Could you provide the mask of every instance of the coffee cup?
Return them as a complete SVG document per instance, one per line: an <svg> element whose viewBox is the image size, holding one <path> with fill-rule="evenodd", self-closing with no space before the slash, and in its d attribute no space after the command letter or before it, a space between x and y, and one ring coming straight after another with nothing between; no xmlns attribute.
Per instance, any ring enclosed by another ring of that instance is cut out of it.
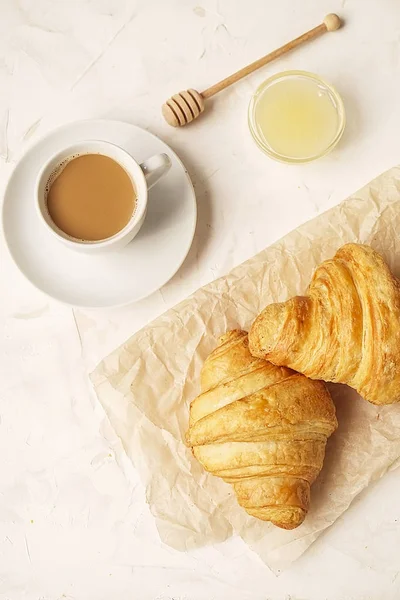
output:
<svg viewBox="0 0 400 600"><path fill-rule="evenodd" d="M156 184L170 169L171 161L167 154L157 154L139 164L127 151L113 143L99 140L89 140L71 145L51 156L44 165L38 175L35 188L35 199L38 215L47 230L66 246L76 251L86 253L97 253L116 250L123 247L133 240L138 233L145 219L148 201L148 190ZM136 196L134 209L128 222L123 228L110 237L94 241L76 238L63 231L53 220L47 207L47 197L51 183L61 169L73 159L90 154L98 154L110 158L123 168L130 179Z"/></svg>

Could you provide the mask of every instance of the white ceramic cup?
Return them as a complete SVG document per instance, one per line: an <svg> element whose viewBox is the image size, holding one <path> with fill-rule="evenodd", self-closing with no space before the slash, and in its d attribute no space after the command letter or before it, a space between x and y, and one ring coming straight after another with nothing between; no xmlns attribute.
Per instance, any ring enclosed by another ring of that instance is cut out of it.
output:
<svg viewBox="0 0 400 600"><path fill-rule="evenodd" d="M80 252L93 253L115 250L127 245L138 233L144 221L146 215L148 199L148 190L160 180L167 172L172 164L167 154L161 154L155 155L139 164L135 160L128 152L113 143L97 140L91 140L74 144L53 155L45 164L38 175L35 188L35 198L39 217L51 233L61 242L70 248ZM74 238L64 232L53 222L47 209L46 196L46 188L52 175L64 162L85 154L98 154L106 156L114 160L123 167L131 179L137 196L135 209L130 220L123 229L111 237L98 241L87 241Z"/></svg>

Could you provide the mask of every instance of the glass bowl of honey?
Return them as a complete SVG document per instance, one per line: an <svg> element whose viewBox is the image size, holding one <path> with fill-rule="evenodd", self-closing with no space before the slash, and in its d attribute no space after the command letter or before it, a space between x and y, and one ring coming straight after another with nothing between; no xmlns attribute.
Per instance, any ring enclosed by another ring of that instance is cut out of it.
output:
<svg viewBox="0 0 400 600"><path fill-rule="evenodd" d="M273 76L260 85L250 101L248 117L251 134L259 147L268 155L277 160L288 163L303 163L312 161L329 153L336 145L342 136L345 125L345 112L343 102L335 88L316 75L305 71L286 71Z"/></svg>

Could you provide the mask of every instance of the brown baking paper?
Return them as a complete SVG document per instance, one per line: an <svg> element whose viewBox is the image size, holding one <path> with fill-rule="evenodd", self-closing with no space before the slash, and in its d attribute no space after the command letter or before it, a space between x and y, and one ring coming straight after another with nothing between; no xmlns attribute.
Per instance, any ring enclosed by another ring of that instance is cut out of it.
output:
<svg viewBox="0 0 400 600"><path fill-rule="evenodd" d="M136 334L99 364L92 377L98 397L145 485L148 503L155 518L162 541L181 551L204 545L219 542L236 533L274 570L280 570L299 557L325 529L331 525L370 482L382 476L400 455L400 406L376 407L361 399L353 390L341 385L329 385L336 405L339 428L328 442L323 470L312 488L310 511L303 525L292 531L284 531L249 516L238 505L230 485L204 472L182 441L188 424L189 403L199 392L199 375L204 359L216 345L218 337L230 328L248 328L259 311L266 305L305 291L314 270L325 259L332 256L340 246L351 241L366 243L382 253L395 273L400 274L400 167L396 167L379 177L341 204L300 227L221 278L203 288Z"/></svg>

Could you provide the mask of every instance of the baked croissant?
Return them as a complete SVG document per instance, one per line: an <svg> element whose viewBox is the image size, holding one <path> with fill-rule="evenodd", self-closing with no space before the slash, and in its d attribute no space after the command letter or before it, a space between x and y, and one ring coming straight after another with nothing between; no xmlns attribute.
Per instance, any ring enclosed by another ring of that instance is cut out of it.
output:
<svg viewBox="0 0 400 600"><path fill-rule="evenodd" d="M248 349L248 340L246 332L236 330L229 332L219 340L219 345L206 360L201 373L201 393L190 405L190 426L186 436L195 456L206 470L232 484L239 503L249 514L285 529L293 529L303 522L309 507L310 487L322 468L327 439L337 427L334 404L323 382L314 382L284 367L277 367L263 360L253 358Z"/></svg>
<svg viewBox="0 0 400 600"><path fill-rule="evenodd" d="M356 389L361 396L375 404L389 404L400 400L400 282L392 274L381 256L370 247L351 243L340 248L333 259L325 261L317 268L305 296L297 296L284 303L270 304L255 320L249 334L250 350L254 356L265 358L275 364L288 366L313 379L344 383Z"/></svg>

